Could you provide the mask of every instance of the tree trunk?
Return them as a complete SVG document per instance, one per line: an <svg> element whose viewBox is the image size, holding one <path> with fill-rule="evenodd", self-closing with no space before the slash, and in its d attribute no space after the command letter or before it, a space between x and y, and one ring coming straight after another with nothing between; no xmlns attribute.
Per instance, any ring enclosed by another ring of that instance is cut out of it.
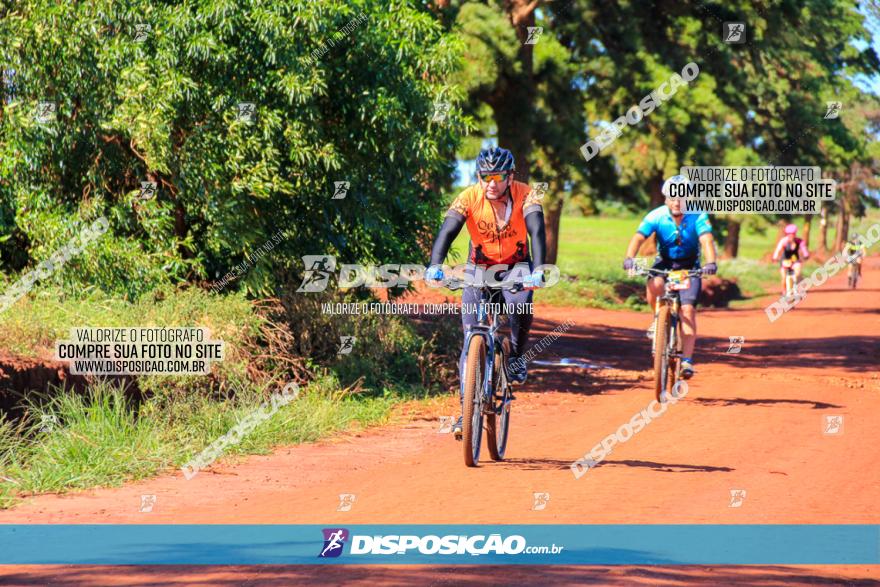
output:
<svg viewBox="0 0 880 587"><path fill-rule="evenodd" d="M664 181L663 175L658 173L651 178L648 182L650 198L650 211L665 203L665 199L662 193L662 188ZM656 235L652 234L644 243L640 250L640 254L646 256L657 254L656 239Z"/></svg>
<svg viewBox="0 0 880 587"><path fill-rule="evenodd" d="M175 235L181 242L178 249L182 258L187 259L191 258L193 256L190 250L183 244L188 232L188 227L186 221L186 214L183 205L179 202L175 202L174 215L175 213L174 230Z"/></svg>
<svg viewBox="0 0 880 587"><path fill-rule="evenodd" d="M834 252L842 251L844 245L848 237L850 220L850 214L854 211L858 209L858 190L860 186L861 171L858 162L853 162L850 167L848 174L847 181L843 184L841 197L839 204L840 209L835 238Z"/></svg>
<svg viewBox="0 0 880 587"><path fill-rule="evenodd" d="M518 60L521 66L519 73L504 75L499 81L498 89L488 101L493 110L497 128L498 146L509 150L513 153L516 164L516 179L529 184L534 133L536 89L533 71L533 57L534 45L525 43L529 35L528 27L535 27L535 9L538 3L525 0L508 0L505 4L505 10L520 42ZM548 205L545 211L545 227L547 247L547 263L555 263L558 249L559 227L562 205L562 201ZM541 42L540 36L536 42Z"/></svg>
<svg viewBox="0 0 880 587"><path fill-rule="evenodd" d="M827 229L828 225L827 208L824 204L821 210L819 240L818 247L818 251L823 254L827 253Z"/></svg>
<svg viewBox="0 0 880 587"><path fill-rule="evenodd" d="M545 263L550 264L555 264L557 259L558 251L558 241L559 229L563 204L563 200L559 199L545 207L544 212L544 217L546 237L546 256Z"/></svg>
<svg viewBox="0 0 880 587"><path fill-rule="evenodd" d="M838 252L842 250L845 242L849 221L848 216L848 212L845 199L842 199L839 205L840 209L836 225L836 231L833 252Z"/></svg>
<svg viewBox="0 0 880 587"><path fill-rule="evenodd" d="M740 221L732 219L728 221L728 232L725 240L723 258L728 259L736 258L738 254L740 230L741 226Z"/></svg>
<svg viewBox="0 0 880 587"><path fill-rule="evenodd" d="M803 240L808 250L809 250L810 246L810 240L812 216L806 215L804 220L803 235Z"/></svg>
<svg viewBox="0 0 880 587"><path fill-rule="evenodd" d="M500 83L500 90L489 101L493 109L497 128L498 146L512 151L516 161L516 175L518 180L528 183L530 178L530 158L533 146L536 92L533 71L533 55L534 45L525 43L528 38L528 28L535 25L534 6L523 0L512 0L506 4L509 19L516 32L520 42L518 58L521 66L520 73L504 76Z"/></svg>
<svg viewBox="0 0 880 587"><path fill-rule="evenodd" d="M665 199L662 193L662 188L664 181L662 174L658 174L649 179L650 205L650 209L652 210L657 207L664 204Z"/></svg>

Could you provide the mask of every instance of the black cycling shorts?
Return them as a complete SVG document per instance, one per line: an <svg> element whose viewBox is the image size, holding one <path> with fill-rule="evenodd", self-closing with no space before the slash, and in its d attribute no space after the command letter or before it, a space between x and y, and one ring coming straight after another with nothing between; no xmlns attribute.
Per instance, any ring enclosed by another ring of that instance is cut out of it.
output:
<svg viewBox="0 0 880 587"><path fill-rule="evenodd" d="M653 269L666 270L686 270L695 269L700 267L699 261L695 259L676 260L666 259L658 256L652 266ZM679 293L682 305L696 305L701 289L701 277L691 277L689 287L684 290L680 290ZM649 280L654 276L649 276Z"/></svg>

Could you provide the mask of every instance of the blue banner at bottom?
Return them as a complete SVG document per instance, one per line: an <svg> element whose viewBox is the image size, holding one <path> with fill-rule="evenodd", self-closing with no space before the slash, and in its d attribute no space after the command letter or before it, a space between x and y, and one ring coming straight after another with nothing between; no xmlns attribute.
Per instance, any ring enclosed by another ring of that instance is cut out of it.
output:
<svg viewBox="0 0 880 587"><path fill-rule="evenodd" d="M303 525L0 525L0 564L196 565L303 564L436 564L440 565L485 564L665 565L826 564L880 564L880 525L349 525L345 526Z"/></svg>

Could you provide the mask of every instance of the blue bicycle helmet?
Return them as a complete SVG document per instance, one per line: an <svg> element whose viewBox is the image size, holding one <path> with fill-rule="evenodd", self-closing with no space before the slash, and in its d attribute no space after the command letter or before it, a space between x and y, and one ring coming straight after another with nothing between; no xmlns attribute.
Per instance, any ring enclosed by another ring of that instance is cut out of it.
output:
<svg viewBox="0 0 880 587"><path fill-rule="evenodd" d="M489 148L481 150L477 158L477 170L479 174L499 172L510 172L515 170L515 163L513 155L509 150L498 147Z"/></svg>

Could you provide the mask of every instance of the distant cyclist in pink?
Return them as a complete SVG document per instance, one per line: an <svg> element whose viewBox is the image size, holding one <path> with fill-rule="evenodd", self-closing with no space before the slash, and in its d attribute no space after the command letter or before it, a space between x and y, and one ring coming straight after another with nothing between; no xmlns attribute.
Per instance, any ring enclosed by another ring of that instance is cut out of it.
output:
<svg viewBox="0 0 880 587"><path fill-rule="evenodd" d="M805 241L797 237L797 227L793 224L788 224L785 228L785 234L779 241L773 254L773 261L781 261L780 270L782 289L782 295L786 294L785 286L786 266L790 263L795 273L795 281L800 282L802 270L802 262L810 257Z"/></svg>

